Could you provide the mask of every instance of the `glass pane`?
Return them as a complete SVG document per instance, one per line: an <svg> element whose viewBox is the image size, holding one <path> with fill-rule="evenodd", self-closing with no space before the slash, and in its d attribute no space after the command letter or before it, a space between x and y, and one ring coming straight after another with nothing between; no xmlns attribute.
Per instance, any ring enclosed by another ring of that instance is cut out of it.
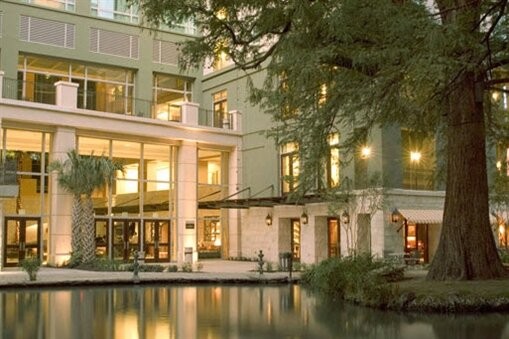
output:
<svg viewBox="0 0 509 339"><path fill-rule="evenodd" d="M99 155L109 156L109 140L105 139L100 139L83 137L79 137L78 142L78 150L79 154L85 155L89 155L93 153L95 155Z"/></svg>
<svg viewBox="0 0 509 339"><path fill-rule="evenodd" d="M108 221L106 220L96 220L95 225L95 231L96 251L96 255L100 257L107 257L108 239Z"/></svg>
<svg viewBox="0 0 509 339"><path fill-rule="evenodd" d="M126 83L126 74L127 76L127 81L132 82L132 72L121 68L103 67L87 66L87 74L88 78L96 80L103 80L115 82Z"/></svg>

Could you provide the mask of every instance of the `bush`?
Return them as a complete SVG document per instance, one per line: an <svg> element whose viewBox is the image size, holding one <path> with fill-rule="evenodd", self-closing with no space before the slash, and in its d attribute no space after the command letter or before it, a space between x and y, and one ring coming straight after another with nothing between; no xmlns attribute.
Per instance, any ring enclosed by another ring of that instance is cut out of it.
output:
<svg viewBox="0 0 509 339"><path fill-rule="evenodd" d="M81 264L82 260L82 255L81 253L77 251L78 252L72 252L71 251L69 260L63 265L66 267L71 268L75 268L79 266Z"/></svg>
<svg viewBox="0 0 509 339"><path fill-rule="evenodd" d="M363 254L349 257L339 258L331 258L323 261L319 264L311 267L303 272L302 277L303 282L309 285L313 288L330 296L372 306L385 307L394 295L394 287L387 282L394 280L394 276L400 276L394 271L401 272L402 278L402 268L389 265L381 261L375 261L372 256Z"/></svg>
<svg viewBox="0 0 509 339"><path fill-rule="evenodd" d="M177 272L178 270L178 266L176 265L169 265L167 271L170 272Z"/></svg>
<svg viewBox="0 0 509 339"><path fill-rule="evenodd" d="M88 263L82 263L75 267L76 268L85 270L96 271L120 271L121 269L121 262L113 260L107 259L109 258L95 258L92 262Z"/></svg>
<svg viewBox="0 0 509 339"><path fill-rule="evenodd" d="M164 270L164 266L155 264L150 265L146 264L139 264L138 267L138 272L163 272ZM134 270L134 264L131 263L123 266L123 270L133 272Z"/></svg>
<svg viewBox="0 0 509 339"><path fill-rule="evenodd" d="M31 281L35 281L37 276L37 273L40 268L41 264L41 260L37 257L30 257L25 259L20 262L21 268L28 274L30 282Z"/></svg>
<svg viewBox="0 0 509 339"><path fill-rule="evenodd" d="M499 249L499 253L502 263L509 263L509 250L507 249Z"/></svg>
<svg viewBox="0 0 509 339"><path fill-rule="evenodd" d="M186 262L182 264L181 269L184 272L193 272L192 264L188 262Z"/></svg>

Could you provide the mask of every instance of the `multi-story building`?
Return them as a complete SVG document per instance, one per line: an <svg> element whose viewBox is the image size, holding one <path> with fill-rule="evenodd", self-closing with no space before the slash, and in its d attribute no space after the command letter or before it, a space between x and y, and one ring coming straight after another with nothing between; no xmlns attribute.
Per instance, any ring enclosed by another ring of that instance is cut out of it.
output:
<svg viewBox="0 0 509 339"><path fill-rule="evenodd" d="M72 196L57 185L54 174L47 172L51 160L63 160L69 150L75 149L82 155L104 155L123 162L125 170L110 187L94 193L96 252L113 259L129 260L134 250L142 251L147 262L179 262L214 257L254 257L262 249L266 260L276 262L280 253L291 252L295 260L308 263L347 253L354 248L378 255L418 251L422 261L429 261L437 245L444 194L435 183L435 142L397 127L376 130L348 167L340 168L339 136L331 136L327 180L330 186L338 185L342 177L352 178L353 192L361 197L370 173L381 173L388 189L383 192L384 204L351 203L337 213L331 211L329 203L310 196L297 204L288 202L286 196L292 189L299 170L298 145L289 144L279 149L264 135L272 119L248 101L247 76L221 56L211 67L184 72L178 69L178 43L194 37L197 32L190 22L175 27L139 28L142 20L136 9L127 7L125 0L5 0L0 3L0 141L4 184L1 191L0 261L2 266L17 265L26 255L37 255L52 265L59 265L68 259L70 250ZM263 81L263 70L249 75L255 83Z"/></svg>

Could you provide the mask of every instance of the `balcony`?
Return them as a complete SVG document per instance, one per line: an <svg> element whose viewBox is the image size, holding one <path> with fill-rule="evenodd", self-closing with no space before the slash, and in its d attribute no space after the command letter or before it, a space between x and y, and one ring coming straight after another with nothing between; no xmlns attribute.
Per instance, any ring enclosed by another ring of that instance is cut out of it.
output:
<svg viewBox="0 0 509 339"><path fill-rule="evenodd" d="M0 98L48 104L71 109L79 109L133 116L157 120L176 122L189 125L218 128L225 130L240 131L240 114L237 110L228 112L220 119L215 117L213 111L199 108L198 104L189 102L175 103L157 103L153 101L127 96L110 94L105 92L91 91L87 92L79 87L78 83L59 81L54 84L27 82L4 77L0 70Z"/></svg>

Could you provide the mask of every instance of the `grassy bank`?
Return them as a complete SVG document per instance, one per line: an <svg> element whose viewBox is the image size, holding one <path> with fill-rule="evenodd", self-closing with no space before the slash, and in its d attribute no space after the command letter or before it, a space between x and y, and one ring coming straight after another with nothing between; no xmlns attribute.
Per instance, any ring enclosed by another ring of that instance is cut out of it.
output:
<svg viewBox="0 0 509 339"><path fill-rule="evenodd" d="M318 291L330 297L342 299L358 304L371 307L401 311L454 313L475 312L509 312L509 278L499 280L477 281L450 281L438 282L425 280L426 272L423 268L411 269L390 262L378 261L368 256L350 257L329 259L312 267L303 274L303 282Z"/></svg>
<svg viewBox="0 0 509 339"><path fill-rule="evenodd" d="M396 293L393 299L388 303L387 308L397 310L425 312L451 312L455 313L464 312L509 312L509 278L497 280L469 281L446 281L438 282L425 280L426 270L419 275L413 274L402 281L393 284L396 288Z"/></svg>

